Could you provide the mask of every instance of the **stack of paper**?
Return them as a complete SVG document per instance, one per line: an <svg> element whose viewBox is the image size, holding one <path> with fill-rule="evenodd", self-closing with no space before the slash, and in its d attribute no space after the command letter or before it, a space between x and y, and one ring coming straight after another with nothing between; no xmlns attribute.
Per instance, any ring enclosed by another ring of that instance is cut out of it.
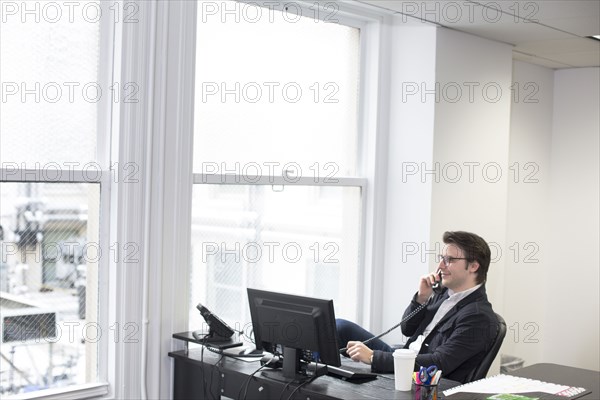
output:
<svg viewBox="0 0 600 400"><path fill-rule="evenodd" d="M486 394L509 393L518 393L537 392L548 393L560 396L571 397L586 391L586 389L561 385L525 378L501 374L488 378L472 382L444 391L444 396L449 396L455 393L482 393Z"/></svg>

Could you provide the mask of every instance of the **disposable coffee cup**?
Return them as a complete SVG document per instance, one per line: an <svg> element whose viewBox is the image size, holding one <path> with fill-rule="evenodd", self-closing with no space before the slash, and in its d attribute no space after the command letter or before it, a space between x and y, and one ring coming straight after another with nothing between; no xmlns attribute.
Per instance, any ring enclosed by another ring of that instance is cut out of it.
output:
<svg viewBox="0 0 600 400"><path fill-rule="evenodd" d="M393 354L394 362L395 384L395 389L401 391L410 391L412 386L412 379L416 354L413 350L407 349L396 349Z"/></svg>

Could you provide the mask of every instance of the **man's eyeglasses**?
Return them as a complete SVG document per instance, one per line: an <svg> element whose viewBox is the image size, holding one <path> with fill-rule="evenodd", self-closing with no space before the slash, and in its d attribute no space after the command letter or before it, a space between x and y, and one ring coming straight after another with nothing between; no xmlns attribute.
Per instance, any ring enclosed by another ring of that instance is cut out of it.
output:
<svg viewBox="0 0 600 400"><path fill-rule="evenodd" d="M438 259L439 261L443 261L446 267L447 267L456 260L468 260L468 258L464 258L452 257L448 256L438 255Z"/></svg>

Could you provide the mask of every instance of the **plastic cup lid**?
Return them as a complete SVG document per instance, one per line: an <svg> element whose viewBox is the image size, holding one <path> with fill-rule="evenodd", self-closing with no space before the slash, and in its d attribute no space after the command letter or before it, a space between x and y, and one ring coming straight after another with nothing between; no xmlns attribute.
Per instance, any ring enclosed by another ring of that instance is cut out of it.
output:
<svg viewBox="0 0 600 400"><path fill-rule="evenodd" d="M416 357L416 353L413 350L409 349L398 349L394 351L393 355L394 357L409 358L414 358Z"/></svg>

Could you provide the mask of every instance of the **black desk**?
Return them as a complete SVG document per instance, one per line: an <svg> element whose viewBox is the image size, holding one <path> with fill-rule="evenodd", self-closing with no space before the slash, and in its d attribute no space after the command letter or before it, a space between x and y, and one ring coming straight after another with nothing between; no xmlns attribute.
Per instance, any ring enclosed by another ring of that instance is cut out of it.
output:
<svg viewBox="0 0 600 400"><path fill-rule="evenodd" d="M581 399L592 400L600 399L600 372L596 371L547 363L536 364L511 372L510 375L518 376L558 384L585 388L591 392L580 397Z"/></svg>
<svg viewBox="0 0 600 400"><path fill-rule="evenodd" d="M202 348L189 349L187 355L185 350L168 353L175 363L173 399L219 399L221 395L234 399L243 398L243 388L249 377L260 365L259 361L250 362L228 357L222 357L205 349L202 355ZM393 374L387 374L365 383L352 383L328 376L319 377L296 392L293 398L299 399L381 399L414 400L414 393L410 392L395 391ZM288 380L284 378L281 370L266 369L262 370L251 379L247 392L247 399L286 399L299 384L295 382L286 387ZM460 384L442 379L439 388L440 392ZM358 363L346 359L342 362L347 362L356 367ZM365 365L365 370L370 371L369 367Z"/></svg>
<svg viewBox="0 0 600 400"><path fill-rule="evenodd" d="M548 363L535 364L509 373L507 375L511 375L551 383L573 387L581 387L589 391L582 395L575 396L576 399L592 400L596 400L600 399L600 372ZM449 400L483 400L488 398L492 394L473 393L459 392L445 398ZM565 400L569 398L546 393L537 392L533 393L518 393L525 396L547 400Z"/></svg>
<svg viewBox="0 0 600 400"><path fill-rule="evenodd" d="M246 361L229 357L222 357L200 347L188 350L186 344L186 350L172 352L168 355L174 359L174 399L219 399L222 395L234 399L243 398L243 388L248 381L248 377L260 367L258 360ZM373 381L357 384L343 381L333 377L323 376L304 386L294 394L294 399L381 399L414 400L414 393L395 391L393 374L386 374ZM600 373L596 371L545 363L533 365L511 372L512 375L570 386L583 387L591 391L579 398L586 400L600 400ZM281 370L274 370L266 368L255 375L249 382L246 399L287 399L299 383L295 382L286 387L288 380L283 377ZM459 383L442 379L440 383L438 400L444 398L443 391L459 385ZM491 395L457 393L448 399L485 399ZM178 339L198 343L189 332L172 335ZM359 364L344 358L341 361L355 367ZM566 399L556 396L548 395L541 398ZM365 365L365 370L370 371L369 367Z"/></svg>

